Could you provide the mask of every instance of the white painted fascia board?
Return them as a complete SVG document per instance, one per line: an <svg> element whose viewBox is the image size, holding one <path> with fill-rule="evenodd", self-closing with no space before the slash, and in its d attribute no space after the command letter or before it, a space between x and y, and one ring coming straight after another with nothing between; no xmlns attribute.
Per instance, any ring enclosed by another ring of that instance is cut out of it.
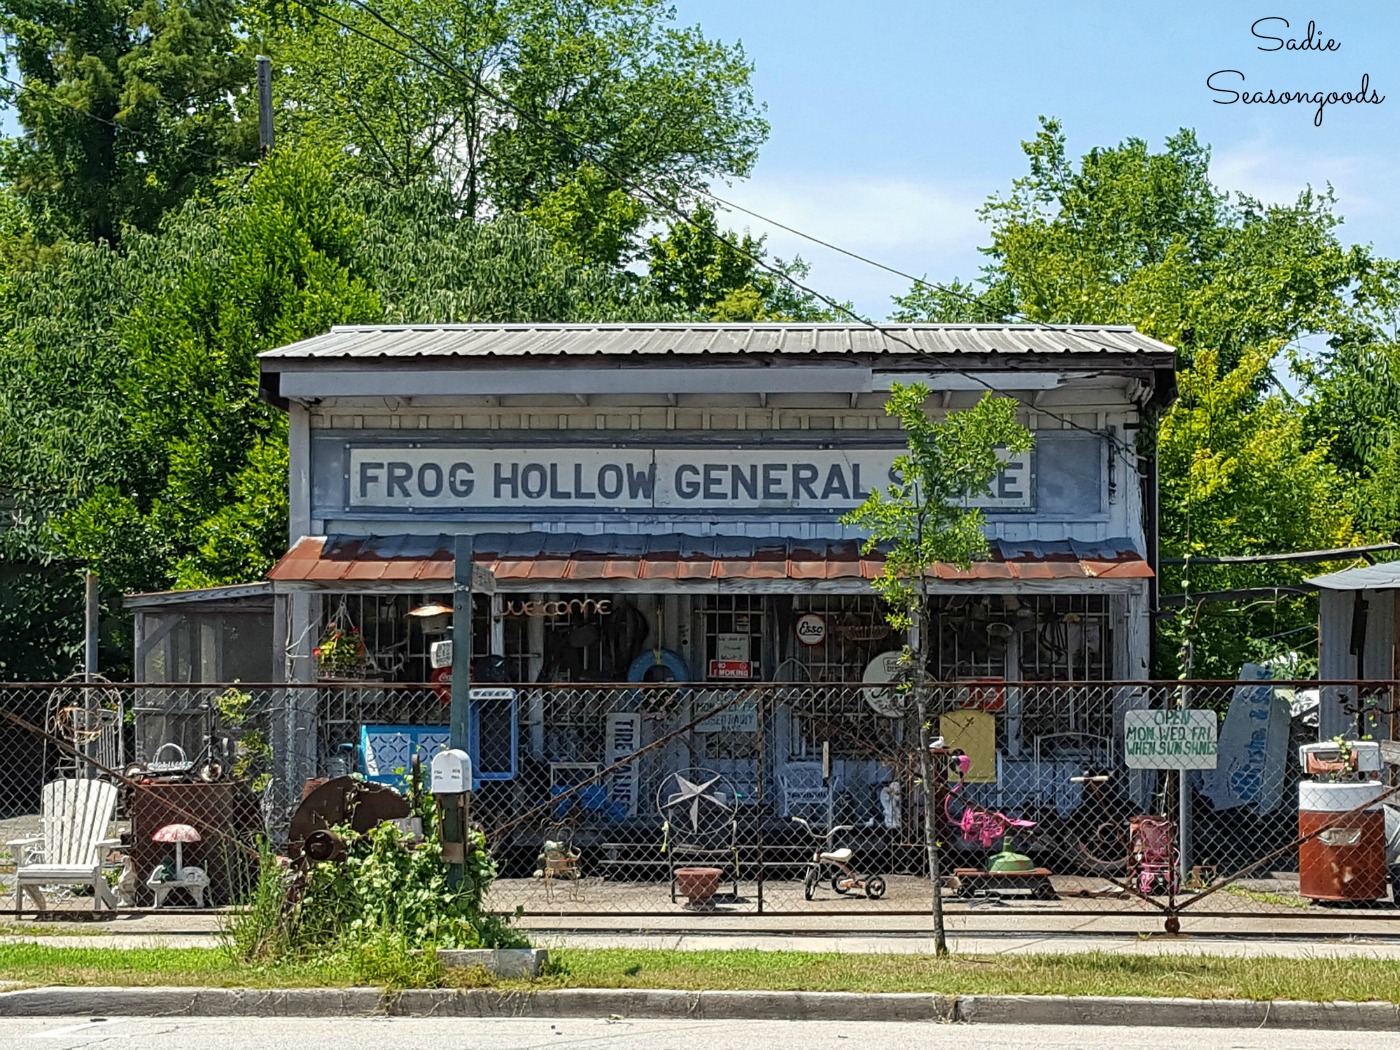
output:
<svg viewBox="0 0 1400 1050"><path fill-rule="evenodd" d="M922 373L912 372L874 372L872 379L872 391L889 391L896 383L906 385L917 382L936 392L985 391L990 388L999 391L1044 391L1069 387L1125 390L1137 380L1100 373L1087 374L1071 372L987 372L975 373L942 371Z"/></svg>
<svg viewBox="0 0 1400 1050"><path fill-rule="evenodd" d="M281 374L279 392L283 397L295 399L374 396L395 397L473 395L557 394L777 393L790 392L865 393L873 391L871 369L858 367L825 368L815 367L616 369L581 369L542 367L516 370L427 370L389 369L292 371Z"/></svg>

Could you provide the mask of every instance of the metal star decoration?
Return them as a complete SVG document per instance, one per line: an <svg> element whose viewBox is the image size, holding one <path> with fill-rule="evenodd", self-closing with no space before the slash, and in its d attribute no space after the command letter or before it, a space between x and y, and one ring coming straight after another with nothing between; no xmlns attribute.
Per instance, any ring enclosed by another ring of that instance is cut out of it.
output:
<svg viewBox="0 0 1400 1050"><path fill-rule="evenodd" d="M700 811L702 802L712 804L725 814L731 813L731 806L718 795L710 792L711 788L724 778L721 774L701 783L697 783L678 773L673 775L681 791L669 796L662 808L667 811L688 805L692 833L700 833Z"/></svg>

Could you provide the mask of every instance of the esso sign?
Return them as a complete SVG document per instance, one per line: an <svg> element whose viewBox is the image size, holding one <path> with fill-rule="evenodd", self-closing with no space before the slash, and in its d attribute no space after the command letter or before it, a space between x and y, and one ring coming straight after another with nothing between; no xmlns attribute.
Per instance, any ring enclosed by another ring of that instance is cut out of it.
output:
<svg viewBox="0 0 1400 1050"><path fill-rule="evenodd" d="M795 630L798 641L806 645L813 646L822 643L826 635L826 624L824 619L821 615L813 613L806 613L798 618L795 625Z"/></svg>

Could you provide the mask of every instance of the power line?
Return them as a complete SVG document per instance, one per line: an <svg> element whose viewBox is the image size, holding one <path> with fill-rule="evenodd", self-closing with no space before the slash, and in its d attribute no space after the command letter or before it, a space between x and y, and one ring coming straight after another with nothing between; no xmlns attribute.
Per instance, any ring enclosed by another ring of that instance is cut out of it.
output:
<svg viewBox="0 0 1400 1050"><path fill-rule="evenodd" d="M980 303L979 298L955 288L928 281L925 277L918 277L894 267L790 226L770 217L719 196L708 189L696 187L694 192L725 208L744 214L809 242L927 288L948 294L973 304ZM1029 324L1054 328L1044 322L1035 321L1017 312L1011 312L1007 315Z"/></svg>
<svg viewBox="0 0 1400 1050"><path fill-rule="evenodd" d="M37 94L51 101L56 102L96 121L119 131L128 131L119 124L48 92L39 92L29 84L14 80L4 73L0 73L0 80L18 90L32 94Z"/></svg>
<svg viewBox="0 0 1400 1050"><path fill-rule="evenodd" d="M30 84L12 79L4 73L0 73L0 80L19 91L34 95L67 108L78 114L111 128L124 135L136 138L144 133L93 112L76 103L71 102L53 93L51 89L40 91ZM221 164L227 163L229 158L210 153L193 147L186 147L184 152Z"/></svg>
<svg viewBox="0 0 1400 1050"><path fill-rule="evenodd" d="M1011 396L1025 407L1059 422L1065 427L1105 438L1124 457L1136 456L1135 448L1113 433L1084 426L1060 414L1003 392L979 375L948 366L888 327L882 326L810 286L719 232L706 228L682 208L622 174L608 161L592 156L593 145L577 138L561 128L549 125L506 98L411 33L399 27L363 0L350 0L351 4L404 40L428 54L437 65L429 64L416 56L396 48L325 11L320 3L308 0L305 6L316 17L321 17L422 67L460 78L500 106L575 149L628 190L703 233L709 235L756 266L844 316L912 350L922 361L936 361L942 371L963 376L998 396ZM975 297L913 277L775 222L749 209L740 208L700 187L683 185L678 188L742 211L801 236L945 293L975 301ZM1061 328L1042 322L1025 319L1026 323L1057 333Z"/></svg>

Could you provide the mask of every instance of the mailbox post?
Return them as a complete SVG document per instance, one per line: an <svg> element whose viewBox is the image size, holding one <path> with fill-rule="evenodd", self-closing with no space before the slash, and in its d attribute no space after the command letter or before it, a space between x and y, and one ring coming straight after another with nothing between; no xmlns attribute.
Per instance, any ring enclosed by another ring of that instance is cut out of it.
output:
<svg viewBox="0 0 1400 1050"><path fill-rule="evenodd" d="M449 866L449 884L455 888L460 882L466 857L466 844L470 815L470 799L473 780L472 762L465 750L451 748L440 752L433 757L430 769L430 790L434 797L442 844L442 858Z"/></svg>
<svg viewBox="0 0 1400 1050"><path fill-rule="evenodd" d="M469 535L458 535L454 545L453 631L453 659L450 701L450 753L460 755L466 762L466 778L455 797L461 801L450 805L443 800L454 796L448 794L438 795L444 859L449 866L449 884L454 887L460 883L465 856L466 799L473 787L471 764L467 754L472 655L472 582L474 562L474 538ZM437 762L435 758L433 766L434 794L437 794Z"/></svg>

